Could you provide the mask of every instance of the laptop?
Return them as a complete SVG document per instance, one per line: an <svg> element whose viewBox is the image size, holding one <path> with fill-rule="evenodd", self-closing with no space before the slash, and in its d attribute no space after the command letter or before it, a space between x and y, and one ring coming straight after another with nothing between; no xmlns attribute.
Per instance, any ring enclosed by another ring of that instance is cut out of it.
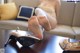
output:
<svg viewBox="0 0 80 53"><path fill-rule="evenodd" d="M33 17L34 9L33 7L25 6L20 6L20 7L16 20L22 20L26 21L27 19L27 22L32 15Z"/></svg>

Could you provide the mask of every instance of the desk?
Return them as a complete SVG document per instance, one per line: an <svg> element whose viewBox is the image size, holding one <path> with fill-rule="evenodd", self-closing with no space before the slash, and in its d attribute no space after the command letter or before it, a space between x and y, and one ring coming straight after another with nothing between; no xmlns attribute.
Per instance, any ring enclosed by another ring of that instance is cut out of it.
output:
<svg viewBox="0 0 80 53"><path fill-rule="evenodd" d="M44 40L41 42L35 44L29 47L25 47L19 48L18 47L15 42L16 41L11 41L5 48L5 53L80 53L80 52L68 52L70 51L67 52L62 50L60 46L59 45L59 41L65 37L56 36L52 36L52 37L47 38L49 39Z"/></svg>

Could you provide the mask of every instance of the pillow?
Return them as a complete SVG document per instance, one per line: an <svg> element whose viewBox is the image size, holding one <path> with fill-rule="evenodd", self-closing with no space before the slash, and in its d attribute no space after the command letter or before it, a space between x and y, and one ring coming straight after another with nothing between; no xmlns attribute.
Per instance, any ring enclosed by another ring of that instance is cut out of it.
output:
<svg viewBox="0 0 80 53"><path fill-rule="evenodd" d="M1 4L0 6L1 10L0 8L1 12L1 20L8 20L15 19L17 15L18 11L17 7L16 7L15 3L8 3L4 4Z"/></svg>
<svg viewBox="0 0 80 53"><path fill-rule="evenodd" d="M31 16L33 16L34 11L34 7L24 6L20 6L20 7L16 20L23 20L27 21Z"/></svg>

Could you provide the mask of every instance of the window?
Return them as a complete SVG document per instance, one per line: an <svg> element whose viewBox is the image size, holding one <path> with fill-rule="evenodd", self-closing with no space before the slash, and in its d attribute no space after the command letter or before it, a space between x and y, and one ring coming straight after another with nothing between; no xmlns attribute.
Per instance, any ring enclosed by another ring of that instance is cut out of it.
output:
<svg viewBox="0 0 80 53"><path fill-rule="evenodd" d="M65 1L80 1L80 0L62 0Z"/></svg>

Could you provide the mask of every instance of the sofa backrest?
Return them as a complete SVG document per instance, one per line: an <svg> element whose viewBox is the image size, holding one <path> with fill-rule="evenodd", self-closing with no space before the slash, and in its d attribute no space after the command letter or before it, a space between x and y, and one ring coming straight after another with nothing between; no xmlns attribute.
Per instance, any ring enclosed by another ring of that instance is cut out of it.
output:
<svg viewBox="0 0 80 53"><path fill-rule="evenodd" d="M73 22L73 26L79 26L80 28L80 2L77 2L75 6L75 9Z"/></svg>
<svg viewBox="0 0 80 53"><path fill-rule="evenodd" d="M72 25L74 12L75 4L75 2L71 2L61 1L61 7L59 15L59 17L57 17L58 22L59 24Z"/></svg>
<svg viewBox="0 0 80 53"><path fill-rule="evenodd" d="M80 12L79 10L80 8L80 2L77 2L75 5L75 2L71 2L61 1L61 7L59 15L59 17L57 17L58 23L58 24L67 25L73 26L71 25L76 26L80 26L79 20L80 20L79 16ZM8 2L15 2L18 8L20 5L32 6L33 7L37 7L39 4L39 0L8 0Z"/></svg>
<svg viewBox="0 0 80 53"><path fill-rule="evenodd" d="M18 8L21 4L22 5L28 6L35 7L39 4L39 0L10 0L6 1L9 3L10 2L15 2Z"/></svg>

